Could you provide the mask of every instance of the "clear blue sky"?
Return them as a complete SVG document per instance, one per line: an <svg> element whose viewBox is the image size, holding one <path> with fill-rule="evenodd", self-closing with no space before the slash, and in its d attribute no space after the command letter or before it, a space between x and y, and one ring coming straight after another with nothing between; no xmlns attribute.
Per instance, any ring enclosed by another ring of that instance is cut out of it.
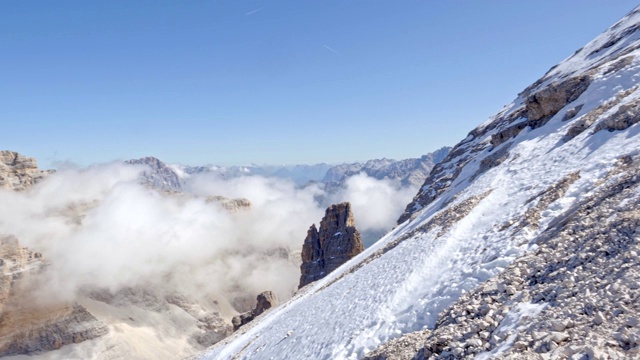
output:
<svg viewBox="0 0 640 360"><path fill-rule="evenodd" d="M355 161L383 157L401 158L416 157L445 145L454 145L476 126L512 100L518 92L630 11L638 3L624 0L452 1L306 0L132 1L0 0L0 147L36 157L44 168L59 160L85 164L153 155L167 161L189 164L305 163Z"/></svg>

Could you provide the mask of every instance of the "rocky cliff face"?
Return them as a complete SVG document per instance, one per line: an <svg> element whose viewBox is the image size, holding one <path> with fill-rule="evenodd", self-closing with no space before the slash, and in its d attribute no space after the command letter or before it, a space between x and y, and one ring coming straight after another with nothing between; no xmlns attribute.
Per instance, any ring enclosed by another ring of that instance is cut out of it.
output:
<svg viewBox="0 0 640 360"><path fill-rule="evenodd" d="M46 264L41 255L19 245L18 240L11 236L2 236L0 240L0 264L2 272L0 276L0 356L41 353L61 348L63 345L78 343L101 336L107 333L107 327L93 316L81 305L56 301L50 302L33 296L38 286L38 277Z"/></svg>
<svg viewBox="0 0 640 360"><path fill-rule="evenodd" d="M256 299L256 306L250 311L233 317L232 322L234 329L235 330L248 323L254 320L255 318L263 313L277 304L277 299L274 293L270 291L266 291L259 294Z"/></svg>
<svg viewBox="0 0 640 360"><path fill-rule="evenodd" d="M182 185L179 176L170 168L165 163L154 157L144 157L144 158L129 160L125 162L126 164L137 165L143 165L148 168L142 173L142 183L147 186L164 191L182 191Z"/></svg>
<svg viewBox="0 0 640 360"><path fill-rule="evenodd" d="M39 171L36 160L12 151L0 151L0 188L19 191L27 189L51 173L53 171Z"/></svg>
<svg viewBox="0 0 640 360"><path fill-rule="evenodd" d="M357 229L350 204L347 202L336 205L332 205L326 209L325 215L320 223L319 231L314 223L309 229L302 248L302 258L300 288L325 276L364 250L360 234Z"/></svg>

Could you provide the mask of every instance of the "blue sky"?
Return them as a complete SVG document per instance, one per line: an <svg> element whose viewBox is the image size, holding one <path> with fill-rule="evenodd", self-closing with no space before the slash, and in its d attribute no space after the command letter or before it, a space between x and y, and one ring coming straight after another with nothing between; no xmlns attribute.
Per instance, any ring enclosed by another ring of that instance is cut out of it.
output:
<svg viewBox="0 0 640 360"><path fill-rule="evenodd" d="M624 0L455 1L327 0L126 1L2 0L0 8L0 147L36 157L44 168L65 160L82 165L152 155L166 161L190 164L306 163L355 161L383 157L399 158L416 157L445 145L454 145L476 126L515 98L516 94L631 10L638 3Z"/></svg>

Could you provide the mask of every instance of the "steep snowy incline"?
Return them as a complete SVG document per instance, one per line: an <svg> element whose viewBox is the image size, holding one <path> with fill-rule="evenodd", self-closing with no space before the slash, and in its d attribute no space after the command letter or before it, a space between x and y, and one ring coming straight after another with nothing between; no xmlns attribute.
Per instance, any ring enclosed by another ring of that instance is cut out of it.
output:
<svg viewBox="0 0 640 360"><path fill-rule="evenodd" d="M470 133L431 174L403 217L405 221L380 241L323 279L303 289L291 300L203 354L204 359L250 358L255 359L353 359L361 357L383 343L413 331L433 327L439 313L452 304L462 295L499 273L520 255L536 248L536 238L551 221L594 192L600 182L624 155L640 155L640 92L637 87L640 76L640 12L638 8L520 94L514 102Z"/></svg>

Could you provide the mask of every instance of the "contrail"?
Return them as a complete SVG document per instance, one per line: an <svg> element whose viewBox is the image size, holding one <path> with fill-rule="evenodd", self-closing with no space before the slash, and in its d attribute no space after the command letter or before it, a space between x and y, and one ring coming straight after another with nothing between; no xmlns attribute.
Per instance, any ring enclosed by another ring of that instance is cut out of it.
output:
<svg viewBox="0 0 640 360"><path fill-rule="evenodd" d="M245 14L246 16L251 15L264 9L266 7L260 7L260 8L253 10Z"/></svg>
<svg viewBox="0 0 640 360"><path fill-rule="evenodd" d="M343 55L341 53L336 50L332 48L327 45L323 44L323 47L332 52L339 55Z"/></svg>

